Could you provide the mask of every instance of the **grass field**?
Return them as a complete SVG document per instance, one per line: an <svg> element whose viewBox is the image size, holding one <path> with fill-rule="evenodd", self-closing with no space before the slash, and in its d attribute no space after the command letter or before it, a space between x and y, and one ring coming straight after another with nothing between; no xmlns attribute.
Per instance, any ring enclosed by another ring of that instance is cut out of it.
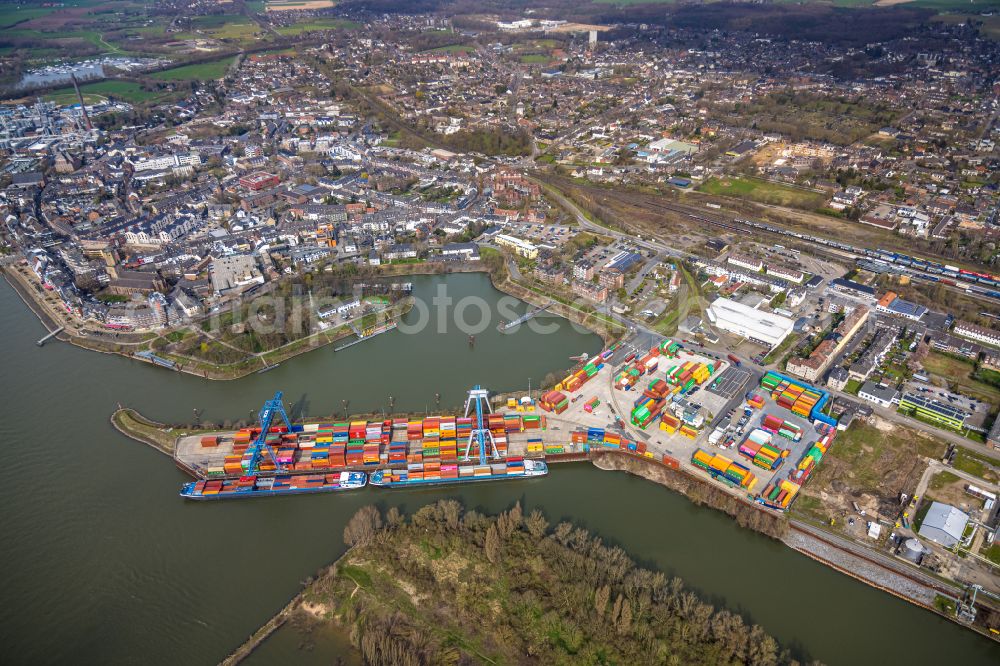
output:
<svg viewBox="0 0 1000 666"><path fill-rule="evenodd" d="M529 54L520 56L520 62L524 64L543 64L548 62L552 59L548 56L540 54Z"/></svg>
<svg viewBox="0 0 1000 666"><path fill-rule="evenodd" d="M359 28L360 24L349 20L339 19L317 19L306 22L299 23L289 26L280 26L275 28L278 33L284 35L296 35L304 32L315 31L339 29L346 30L353 30Z"/></svg>
<svg viewBox="0 0 1000 666"><path fill-rule="evenodd" d="M5 5L3 10L0 14L0 29L9 27L21 22L47 15L57 9L54 7L49 7L29 8L25 7L14 8Z"/></svg>
<svg viewBox="0 0 1000 666"><path fill-rule="evenodd" d="M12 29L0 32L0 36L16 39L28 39L42 43L51 40L82 40L90 43L105 53L122 53L120 48L104 40L100 32L92 30L56 31L44 31L20 29Z"/></svg>
<svg viewBox="0 0 1000 666"><path fill-rule="evenodd" d="M960 447L959 446L954 462L955 468L983 479L994 484L998 479L998 475L995 469L1000 468L1000 460Z"/></svg>
<svg viewBox="0 0 1000 666"><path fill-rule="evenodd" d="M466 44L455 44L453 45L444 46L431 49L425 52L434 53L460 53L458 52L470 53L475 52L475 46Z"/></svg>
<svg viewBox="0 0 1000 666"><path fill-rule="evenodd" d="M544 39L536 39L524 42L515 43L512 47L515 52L520 51L529 51L533 49L543 48L548 49L556 48L560 43L558 40L546 38Z"/></svg>
<svg viewBox="0 0 1000 666"><path fill-rule="evenodd" d="M261 29L257 24L242 16L214 15L210 16L200 16L192 19L193 28L204 32L217 39L248 39Z"/></svg>
<svg viewBox="0 0 1000 666"><path fill-rule="evenodd" d="M111 80L82 85L81 90L87 103L91 103L101 101L109 96L113 96L126 102L137 103L152 101L164 96L164 93L151 92L142 89L140 85L132 82ZM48 100L54 101L60 104L72 104L77 101L73 89L69 87L54 91L44 97Z"/></svg>
<svg viewBox="0 0 1000 666"><path fill-rule="evenodd" d="M960 477L950 472L943 471L934 475L930 480L927 487L931 490L940 490L950 485L955 482L960 480Z"/></svg>
<svg viewBox="0 0 1000 666"><path fill-rule="evenodd" d="M699 314L701 307L701 298L699 288L696 280L683 266L681 270L684 281L677 293L676 300L669 304L664 314L653 326L655 330L665 335L672 335L677 331L679 324L691 314Z"/></svg>
<svg viewBox="0 0 1000 666"><path fill-rule="evenodd" d="M971 363L941 353L932 351L923 362L924 369L930 373L946 380L949 385L957 384L960 392L976 399L996 405L1000 404L1000 389L971 377L975 366Z"/></svg>
<svg viewBox="0 0 1000 666"><path fill-rule="evenodd" d="M65 0L48 7L30 7L6 3L0 6L0 29L5 28L23 22L43 17L66 9L100 5L105 0Z"/></svg>
<svg viewBox="0 0 1000 666"><path fill-rule="evenodd" d="M771 363L782 359L798 342L801 338L801 334L795 334L793 333L786 337L781 343L765 356L765 363Z"/></svg>
<svg viewBox="0 0 1000 666"><path fill-rule="evenodd" d="M170 81L187 81L192 80L205 81L218 79L222 78L233 61L235 57L228 57L223 59L199 64L183 66L151 74L152 78Z"/></svg>
<svg viewBox="0 0 1000 666"><path fill-rule="evenodd" d="M996 9L1000 8L1000 0L976 0L975 4L967 0L913 0L907 5L937 10L941 12L954 11L959 11L972 9L977 12L986 10L991 8Z"/></svg>
<svg viewBox="0 0 1000 666"><path fill-rule="evenodd" d="M977 15L973 16L966 14L942 14L934 18L935 21L951 24L964 24L970 19L975 23L981 23L980 30L984 37L994 40L1000 40L1000 15L986 16ZM1000 6L1000 0L998 0L998 6Z"/></svg>
<svg viewBox="0 0 1000 666"><path fill-rule="evenodd" d="M77 104L78 100L74 90L62 90L53 92L44 95L43 99L46 101L51 101L61 106L65 106ZM82 93L85 104L90 105L102 102L106 99L105 95L86 93Z"/></svg>
<svg viewBox="0 0 1000 666"><path fill-rule="evenodd" d="M814 210L824 205L826 197L821 194L784 185L751 178L709 178L696 190L709 194L745 199L757 202L799 208L809 210Z"/></svg>
<svg viewBox="0 0 1000 666"><path fill-rule="evenodd" d="M331 8L335 6L334 0L271 0L264 3L266 11L301 10L311 10Z"/></svg>

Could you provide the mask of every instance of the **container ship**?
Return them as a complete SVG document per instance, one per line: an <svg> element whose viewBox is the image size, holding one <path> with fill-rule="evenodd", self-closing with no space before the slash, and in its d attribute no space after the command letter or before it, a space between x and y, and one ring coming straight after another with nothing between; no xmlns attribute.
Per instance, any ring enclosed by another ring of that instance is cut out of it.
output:
<svg viewBox="0 0 1000 666"><path fill-rule="evenodd" d="M334 474L312 474L300 475L282 474L268 477L248 476L233 480L210 479L187 483L182 488L180 496L186 499L197 500L207 500L228 499L301 494L353 490L362 488L367 484L368 476L365 472L345 472Z"/></svg>
<svg viewBox="0 0 1000 666"><path fill-rule="evenodd" d="M510 458L505 461L485 465L443 464L422 463L409 465L406 470L379 470L372 473L370 480L372 486L387 488L398 488L486 481L545 476L548 472L548 464L539 460Z"/></svg>

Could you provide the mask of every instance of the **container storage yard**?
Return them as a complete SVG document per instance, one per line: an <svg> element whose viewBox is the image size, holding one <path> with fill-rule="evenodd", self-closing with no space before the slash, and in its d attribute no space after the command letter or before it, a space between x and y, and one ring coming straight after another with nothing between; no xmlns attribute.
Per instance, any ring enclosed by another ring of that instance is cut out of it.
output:
<svg viewBox="0 0 1000 666"><path fill-rule="evenodd" d="M738 463L749 468L760 483L756 487L744 484L749 496L759 503L778 510L786 510L800 489L833 441L836 433L836 423L821 411L828 399L827 392L769 371L761 380L760 389L746 394L742 424L727 432L716 443L721 448L735 451ZM716 466L706 465L705 452L698 451L692 457L692 463L706 471L714 478L730 486L734 479Z"/></svg>
<svg viewBox="0 0 1000 666"><path fill-rule="evenodd" d="M597 450L617 449L705 475L739 494L772 509L785 511L835 438L836 422L821 411L830 397L825 391L770 371L747 386L751 373L733 363L732 359L692 350L667 338L647 349L612 348L590 363L600 372L607 366L610 372L589 376L581 382L572 381L573 391L565 392L567 381L541 396L540 407L549 412L542 453L587 453ZM567 430L571 433L569 444L558 441L559 432ZM567 379L581 377L578 370ZM540 453L535 447L527 455Z"/></svg>
<svg viewBox="0 0 1000 666"><path fill-rule="evenodd" d="M392 488L544 476L549 470L544 461L581 460L596 451L617 450L706 476L747 498L776 510L786 510L834 440L837 423L822 412L829 398L826 391L769 371L744 393L750 374L728 358L690 349L666 338L646 348L616 343L594 358L584 358L553 388L532 396L511 397L495 411L487 392L477 387L470 392L464 415L432 415L271 426L269 409L284 416L279 393L260 414L267 431L258 426L232 432L180 438L175 453L179 465L193 473L199 480L186 485L182 495L199 499L345 490L371 485Z"/></svg>

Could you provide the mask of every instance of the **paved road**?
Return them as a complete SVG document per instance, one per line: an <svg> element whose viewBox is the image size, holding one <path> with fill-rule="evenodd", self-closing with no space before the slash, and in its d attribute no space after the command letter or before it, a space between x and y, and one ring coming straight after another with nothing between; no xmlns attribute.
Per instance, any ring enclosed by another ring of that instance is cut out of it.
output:
<svg viewBox="0 0 1000 666"><path fill-rule="evenodd" d="M648 259L643 267L629 282L626 286L627 291L631 293L639 286L644 278L660 263L663 258L662 254L657 254L652 258Z"/></svg>
<svg viewBox="0 0 1000 666"><path fill-rule="evenodd" d="M516 261L512 259L508 261L508 268L510 273L512 277L515 281L520 281L523 279Z"/></svg>
<svg viewBox="0 0 1000 666"><path fill-rule="evenodd" d="M981 478L945 464L938 460L931 460L918 483L915 493L916 497L920 498L926 494L926 490L930 480L935 474L942 471L946 471L957 476L966 481L981 488L989 490L993 492L1000 492L1000 485L990 483Z"/></svg>

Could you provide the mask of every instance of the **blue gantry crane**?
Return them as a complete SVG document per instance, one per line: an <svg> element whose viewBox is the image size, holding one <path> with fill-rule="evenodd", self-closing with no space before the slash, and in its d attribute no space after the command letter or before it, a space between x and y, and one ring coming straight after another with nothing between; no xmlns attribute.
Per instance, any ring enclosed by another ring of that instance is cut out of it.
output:
<svg viewBox="0 0 1000 666"><path fill-rule="evenodd" d="M484 402L486 414L493 413L488 398L489 392L477 384L473 389L469 391L465 411L465 417L469 416L474 404L476 417L475 426L470 433L465 454L463 460L469 460L474 437L478 444L480 466L488 464L487 440L489 444L489 451L495 458L499 457L494 438L488 427L484 425Z"/></svg>
<svg viewBox="0 0 1000 666"><path fill-rule="evenodd" d="M265 402L263 407L259 413L259 423L261 431L257 438L252 442L247 452L251 456L248 467L245 471L245 475L253 475L257 473L259 464L262 456L265 451L274 463L277 471L281 471L283 467L278 461L274 452L266 442L266 438L276 415L281 417L286 427L291 431L292 425L283 406L282 399L282 391L277 391L272 399Z"/></svg>

